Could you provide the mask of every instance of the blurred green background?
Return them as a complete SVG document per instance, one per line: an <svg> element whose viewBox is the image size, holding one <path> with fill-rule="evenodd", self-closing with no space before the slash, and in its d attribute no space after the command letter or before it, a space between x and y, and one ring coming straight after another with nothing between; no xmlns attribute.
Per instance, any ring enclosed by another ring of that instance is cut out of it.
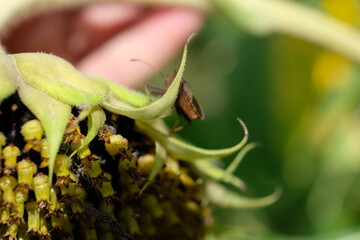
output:
<svg viewBox="0 0 360 240"><path fill-rule="evenodd" d="M305 41L284 35L275 34L262 38L251 35L235 26L231 21L222 15L213 14L209 17L204 29L191 44L185 77L192 87L194 93L206 111L206 120L194 122L178 134L202 147L215 148L231 146L243 137L243 132L235 118L240 117L248 126L250 133L250 142L260 142L262 146L249 152L236 173L247 183L248 189L243 195L253 197L259 197L271 194L276 186L281 186L283 191L280 200L268 207L256 210L240 210L215 208L214 213L216 217L214 232L208 239L360 239L360 179L359 175L360 163L360 110L359 106L360 94L360 78L358 65L342 56ZM360 2L356 0L325 0L321 1L301 1L305 4L358 28L360 17ZM232 160L224 159L225 166ZM176 62L169 70L176 68Z"/></svg>

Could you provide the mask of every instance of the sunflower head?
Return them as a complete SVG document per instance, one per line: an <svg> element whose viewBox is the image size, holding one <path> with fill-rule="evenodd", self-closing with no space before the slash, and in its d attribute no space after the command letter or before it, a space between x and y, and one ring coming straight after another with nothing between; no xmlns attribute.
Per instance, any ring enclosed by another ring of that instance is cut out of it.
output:
<svg viewBox="0 0 360 240"><path fill-rule="evenodd" d="M9 239L145 239L201 239L212 221L207 192L209 186L221 187L207 180L212 179L229 183L239 188L244 188L243 182L232 174L233 170L225 171L210 164L209 160L226 156L242 149L248 139L245 125L240 121L245 130L245 137L236 145L227 149L211 150L202 149L183 142L169 135L161 119L170 113L177 97L185 64L187 49L185 45L183 59L177 74L165 94L159 99L149 102L147 96L112 83L102 78L83 75L67 62L56 56L38 53L0 55L0 158L1 162L0 183L1 196L0 215L0 234ZM250 145L240 152L233 164L238 164L245 152L254 146ZM258 205L263 205L275 200L275 194L266 203L258 201Z"/></svg>

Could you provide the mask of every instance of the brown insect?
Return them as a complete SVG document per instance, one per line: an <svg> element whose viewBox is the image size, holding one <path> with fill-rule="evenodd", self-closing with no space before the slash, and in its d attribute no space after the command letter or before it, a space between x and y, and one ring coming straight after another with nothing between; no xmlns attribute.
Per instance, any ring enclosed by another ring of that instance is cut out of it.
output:
<svg viewBox="0 0 360 240"><path fill-rule="evenodd" d="M178 114L182 116L189 122L193 120L199 119L204 120L205 116L204 110L201 106L197 101L189 85L183 78L180 84L178 95L174 105L176 110ZM169 76L166 76L165 79L167 87L169 87L173 81L176 75L176 72L175 72Z"/></svg>
<svg viewBox="0 0 360 240"><path fill-rule="evenodd" d="M178 93L174 106L179 116L181 116L190 124L192 120L200 119L204 121L205 114L203 109L196 99L194 95L191 90L190 85L182 78L180 85ZM143 63L147 65L159 73L165 80L166 87L168 88L174 80L175 77L177 73L175 70L172 74L166 75L158 68L147 62L143 60L137 59L133 59L130 61L138 61ZM153 85L147 85L159 91L152 91L152 93L164 94L165 90ZM180 123L178 119L171 132L175 132L180 130L186 126L175 128Z"/></svg>

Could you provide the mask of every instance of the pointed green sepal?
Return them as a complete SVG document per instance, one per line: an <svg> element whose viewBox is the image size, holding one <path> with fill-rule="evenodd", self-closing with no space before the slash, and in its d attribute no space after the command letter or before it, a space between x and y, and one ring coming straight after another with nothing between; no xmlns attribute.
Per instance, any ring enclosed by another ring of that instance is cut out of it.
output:
<svg viewBox="0 0 360 240"><path fill-rule="evenodd" d="M45 131L45 133L49 147L49 177L50 185L52 182L52 178L56 156L63 138L64 133L70 117L71 111L71 106L60 101L56 99L44 92L32 86L26 81L21 78L18 81L18 89L19 95L22 101L30 110L36 117L41 123Z"/></svg>
<svg viewBox="0 0 360 240"><path fill-rule="evenodd" d="M143 187L141 191L141 194L155 178L161 169L164 165L167 158L167 154L165 149L162 145L157 142L155 142L156 156L156 157L154 165L151 170L148 181Z"/></svg>
<svg viewBox="0 0 360 240"><path fill-rule="evenodd" d="M131 106L129 103L119 99L116 94L110 97L100 104L104 107L104 108L111 112L129 117L138 120L147 121L157 119L169 115L172 108L176 100L182 78L186 63L187 53L187 43L184 48L182 60L178 71L172 83L169 87L166 92L161 98L147 106L138 108Z"/></svg>
<svg viewBox="0 0 360 240"><path fill-rule="evenodd" d="M112 82L104 78L103 78L97 77L99 78L95 78L104 84L111 90L111 94L118 100L121 100L127 104L136 107L143 107L147 105L149 101L147 96L141 92L133 90Z"/></svg>
<svg viewBox="0 0 360 240"><path fill-rule="evenodd" d="M213 180L219 181L230 184L242 190L246 190L246 186L244 182L239 178L233 174L241 162L244 157L249 151L260 145L257 143L250 143L246 145L245 145L243 149L241 149L235 158L231 163L225 170L221 168L217 167L211 162L204 160L197 161L194 163L197 168L200 172Z"/></svg>
<svg viewBox="0 0 360 240"><path fill-rule="evenodd" d="M225 157L230 155L238 151L246 144L248 137L248 131L245 124L239 119L238 119L244 130L245 134L242 140L237 144L231 147L223 149L217 149L213 150L196 147L180 140L163 133L154 128L150 123L146 123L141 121L136 121L135 126L142 132L146 134L151 138L164 146L170 156L176 159L187 161L193 161L201 159L216 159Z"/></svg>
<svg viewBox="0 0 360 240"><path fill-rule="evenodd" d="M196 168L200 173L213 180L220 181L230 184L242 190L246 190L246 184L241 179L236 176L231 174L227 174L224 169L215 166L214 163L210 162L207 160L201 160L194 162L194 164Z"/></svg>
<svg viewBox="0 0 360 240"><path fill-rule="evenodd" d="M206 189L207 195L210 201L218 206L231 208L244 209L259 208L268 206L276 202L279 198L281 194L281 188L276 188L274 192L270 195L265 197L257 198L250 198L242 196L235 192L228 189L222 185L218 183L214 182L206 182Z"/></svg>
<svg viewBox="0 0 360 240"><path fill-rule="evenodd" d="M104 125L106 118L106 116L102 108L95 106L92 110L88 117L88 131L85 138L82 143L70 156L70 158L74 156L74 155L85 147L89 145L92 140L97 136L98 132L103 125Z"/></svg>
<svg viewBox="0 0 360 240"><path fill-rule="evenodd" d="M240 151L239 152L235 158L231 163L226 169L225 171L224 178L228 177L226 176L232 174L237 168L241 162L242 160L249 151L260 145L259 143L250 143L246 145L245 145L243 149Z"/></svg>

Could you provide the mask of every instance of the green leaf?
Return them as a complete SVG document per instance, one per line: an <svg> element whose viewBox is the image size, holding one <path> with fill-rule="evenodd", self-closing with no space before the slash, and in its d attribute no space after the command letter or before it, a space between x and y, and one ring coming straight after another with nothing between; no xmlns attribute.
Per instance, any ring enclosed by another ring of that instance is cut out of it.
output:
<svg viewBox="0 0 360 240"><path fill-rule="evenodd" d="M164 165L167 158L167 154L165 149L162 146L162 145L157 142L155 142L156 156L155 162L154 165L151 170L148 181L143 187L141 191L141 193L146 189L153 179L155 179L155 178L161 169Z"/></svg>
<svg viewBox="0 0 360 240"><path fill-rule="evenodd" d="M167 90L165 94L161 98L147 106L138 108L133 107L127 104L123 101L117 98L116 95L110 97L100 104L104 107L104 108L111 112L129 117L134 119L139 120L145 121L152 120L163 117L169 115L177 97L178 92L179 88L185 68L187 55L187 43L184 48L182 60L178 71L174 80Z"/></svg>
<svg viewBox="0 0 360 240"><path fill-rule="evenodd" d="M230 184L242 190L246 190L246 186L244 182L239 178L231 174L227 174L224 169L215 166L214 163L210 162L207 160L201 160L194 162L194 164L199 172L210 178L213 180L220 181Z"/></svg>
<svg viewBox="0 0 360 240"><path fill-rule="evenodd" d="M52 179L54 168L55 161L60 145L62 141L66 126L67 126L71 112L71 106L60 101L52 97L46 93L32 86L27 82L24 79L20 78L18 82L18 89L19 95L22 101L30 110L42 124L44 128L46 137L49 145L49 180L52 184Z"/></svg>
<svg viewBox="0 0 360 240"><path fill-rule="evenodd" d="M14 61L8 55L4 54L0 54L0 102L1 104L2 100L6 98L15 92L16 88L16 81L19 75L16 69Z"/></svg>
<svg viewBox="0 0 360 240"><path fill-rule="evenodd" d="M103 126L106 119L106 116L102 108L95 106L92 110L88 117L88 131L86 136L82 143L70 156L70 158L79 151L83 149L85 147L97 136L98 132L102 126Z"/></svg>
<svg viewBox="0 0 360 240"><path fill-rule="evenodd" d="M245 134L242 140L237 144L231 147L223 149L217 149L213 150L196 147L173 137L171 137L159 131L152 126L151 123L147 123L140 121L135 121L135 125L139 130L147 135L154 140L158 142L164 146L170 156L176 159L187 161L192 161L202 159L215 159L225 157L230 155L238 151L246 144L248 137L248 131L245 124L239 119L238 119L244 130Z"/></svg>
<svg viewBox="0 0 360 240"><path fill-rule="evenodd" d="M218 183L214 182L207 182L206 187L207 196L209 197L210 201L217 205L224 207L241 209L245 209L258 208L268 206L272 204L278 200L281 194L281 188L276 188L274 192L270 195L265 197L259 198L250 198L242 196L235 192L230 190Z"/></svg>
<svg viewBox="0 0 360 240"><path fill-rule="evenodd" d="M40 89L53 97L65 103L72 105L79 105L84 104L92 106L100 103L107 97L109 90L107 86L100 82L94 77L89 77L82 74L77 70L68 62L56 56L42 53L21 53L12 55L16 62L17 66L26 82L38 89Z"/></svg>

